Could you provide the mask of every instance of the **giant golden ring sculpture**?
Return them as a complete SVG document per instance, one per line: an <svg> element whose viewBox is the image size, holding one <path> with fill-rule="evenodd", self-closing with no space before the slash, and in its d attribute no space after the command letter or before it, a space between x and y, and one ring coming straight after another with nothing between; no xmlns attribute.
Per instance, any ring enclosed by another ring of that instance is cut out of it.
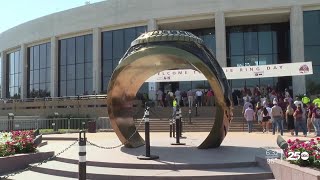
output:
<svg viewBox="0 0 320 180"><path fill-rule="evenodd" d="M133 135L136 129L133 119L133 102L137 92L143 83L151 76L164 70L173 69L194 69L203 73L207 79L216 96L216 109L215 121L211 131L207 137L198 147L203 149L219 147L226 135L232 118L230 95L230 89L224 73L222 69L214 57L206 47L201 39L188 32L173 30L160 30L144 33L132 42L131 46L119 63L113 73L108 86L108 96L107 103L109 116L112 127L120 140L127 147L138 147L144 145L144 141L138 132Z"/></svg>

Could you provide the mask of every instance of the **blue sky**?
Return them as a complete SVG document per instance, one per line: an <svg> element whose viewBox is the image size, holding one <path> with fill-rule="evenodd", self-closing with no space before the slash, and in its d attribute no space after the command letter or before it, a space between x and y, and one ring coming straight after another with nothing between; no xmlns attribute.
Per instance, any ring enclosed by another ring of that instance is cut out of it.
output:
<svg viewBox="0 0 320 180"><path fill-rule="evenodd" d="M102 1L104 0L0 0L1 4L0 5L0 33L20 24L46 15L65 10L85 5L85 2L88 1L92 4L93 3Z"/></svg>

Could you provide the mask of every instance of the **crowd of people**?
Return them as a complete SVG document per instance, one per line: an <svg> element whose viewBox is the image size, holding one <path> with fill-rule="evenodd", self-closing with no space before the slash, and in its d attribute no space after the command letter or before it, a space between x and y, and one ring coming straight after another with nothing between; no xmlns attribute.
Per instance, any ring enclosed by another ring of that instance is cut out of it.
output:
<svg viewBox="0 0 320 180"><path fill-rule="evenodd" d="M287 88L284 92L280 92L270 88L268 88L266 92L260 90L258 86L253 90L253 95L248 91L244 88L245 94L243 97L244 104L243 105L243 114L248 123L248 132L251 133L252 131L253 121L257 120L261 126L263 133L267 132L271 129L273 134L275 134L277 128L282 136L284 131L284 127L285 125L290 132L292 136L298 136L299 131L303 131L302 132L304 136L312 135L311 131L313 126L315 136L320 136L320 94L312 100L305 94L302 96L296 96L295 100L291 97L290 93ZM237 97L237 103L240 103Z"/></svg>
<svg viewBox="0 0 320 180"><path fill-rule="evenodd" d="M157 106L164 107L172 107L173 101L176 97L177 103L180 106L188 107L190 108L194 106L215 106L215 102L214 95L213 91L211 89L205 90L198 89L196 90L189 89L188 91L181 91L177 88L174 92L170 91L164 92L160 89L158 89L155 93L155 98L154 98L157 102ZM151 100L153 100L152 97Z"/></svg>

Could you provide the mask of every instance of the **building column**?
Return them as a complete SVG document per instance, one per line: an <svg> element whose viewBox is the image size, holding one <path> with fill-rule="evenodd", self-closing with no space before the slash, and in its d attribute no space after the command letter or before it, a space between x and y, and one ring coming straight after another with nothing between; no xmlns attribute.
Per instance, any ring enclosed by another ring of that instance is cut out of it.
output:
<svg viewBox="0 0 320 180"><path fill-rule="evenodd" d="M156 20L154 19L149 19L147 26L148 26L147 29L149 31L151 31L158 30L158 26Z"/></svg>
<svg viewBox="0 0 320 180"><path fill-rule="evenodd" d="M51 93L50 91L51 97L58 97L58 69L58 46L59 46L58 42L58 38L56 37L52 37L51 40Z"/></svg>
<svg viewBox="0 0 320 180"><path fill-rule="evenodd" d="M1 75L2 79L1 80L1 98L3 99L7 98L7 72L6 74L7 70L7 65L6 52L2 51L4 52L1 52L1 63L2 67L0 68L2 68Z"/></svg>
<svg viewBox="0 0 320 180"><path fill-rule="evenodd" d="M27 84L28 84L27 80L28 72L27 55L27 48L25 44L22 44L20 48L20 59L21 65L20 63L21 69L22 71L20 84L21 88L21 99L23 99L27 98L27 88L28 88Z"/></svg>
<svg viewBox="0 0 320 180"><path fill-rule="evenodd" d="M101 78L102 74L101 63L101 47L102 49L101 40L101 29L99 28L94 28L93 31L93 70L93 90L96 94L100 94L101 90L102 90L101 87L102 82Z"/></svg>
<svg viewBox="0 0 320 180"><path fill-rule="evenodd" d="M226 34L225 21L224 12L220 11L217 11L215 14L215 29L216 47L216 58L221 67L225 67L227 66L226 49Z"/></svg>
<svg viewBox="0 0 320 180"><path fill-rule="evenodd" d="M148 85L148 97L152 100L157 100L154 98L156 98L154 94L156 94L153 92L156 92L158 88L156 87L159 87L159 83L155 82L149 82ZM154 19L150 19L148 22L148 26L147 28L148 32L151 31L158 30L158 26L156 20Z"/></svg>
<svg viewBox="0 0 320 180"><path fill-rule="evenodd" d="M291 48L291 61L292 63L299 62L304 62L304 44L303 23L303 11L301 6L294 6L291 8L290 19L290 28ZM298 94L302 94L306 93L306 83L305 76L293 76L292 79L293 92L293 96Z"/></svg>

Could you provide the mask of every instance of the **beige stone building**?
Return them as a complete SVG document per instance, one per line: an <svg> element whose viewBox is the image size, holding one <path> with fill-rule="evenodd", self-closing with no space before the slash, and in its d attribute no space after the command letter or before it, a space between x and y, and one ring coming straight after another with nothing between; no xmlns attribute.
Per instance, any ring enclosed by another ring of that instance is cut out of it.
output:
<svg viewBox="0 0 320 180"><path fill-rule="evenodd" d="M314 94L319 93L320 85L319 75L320 71L320 0L314 0L163 0L110 0L91 4L42 17L19 25L0 34L1 72L1 98L23 98L50 96L54 97L63 96L73 96L85 94L101 94L106 93L108 83L113 70L123 55L130 46L131 41L144 32L153 30L172 29L187 30L202 38L209 49L215 54L218 61L222 67L232 66L274 64L309 61L313 62L314 75L276 78L269 78L238 80L233 80L229 82L233 89L251 88L257 85L262 87L273 86L281 90L288 88L292 90L294 94L301 94L307 92ZM185 82L146 84L141 88L141 92L147 92L149 87L174 90L178 88L184 90L208 86L205 81L196 81L192 82Z"/></svg>

